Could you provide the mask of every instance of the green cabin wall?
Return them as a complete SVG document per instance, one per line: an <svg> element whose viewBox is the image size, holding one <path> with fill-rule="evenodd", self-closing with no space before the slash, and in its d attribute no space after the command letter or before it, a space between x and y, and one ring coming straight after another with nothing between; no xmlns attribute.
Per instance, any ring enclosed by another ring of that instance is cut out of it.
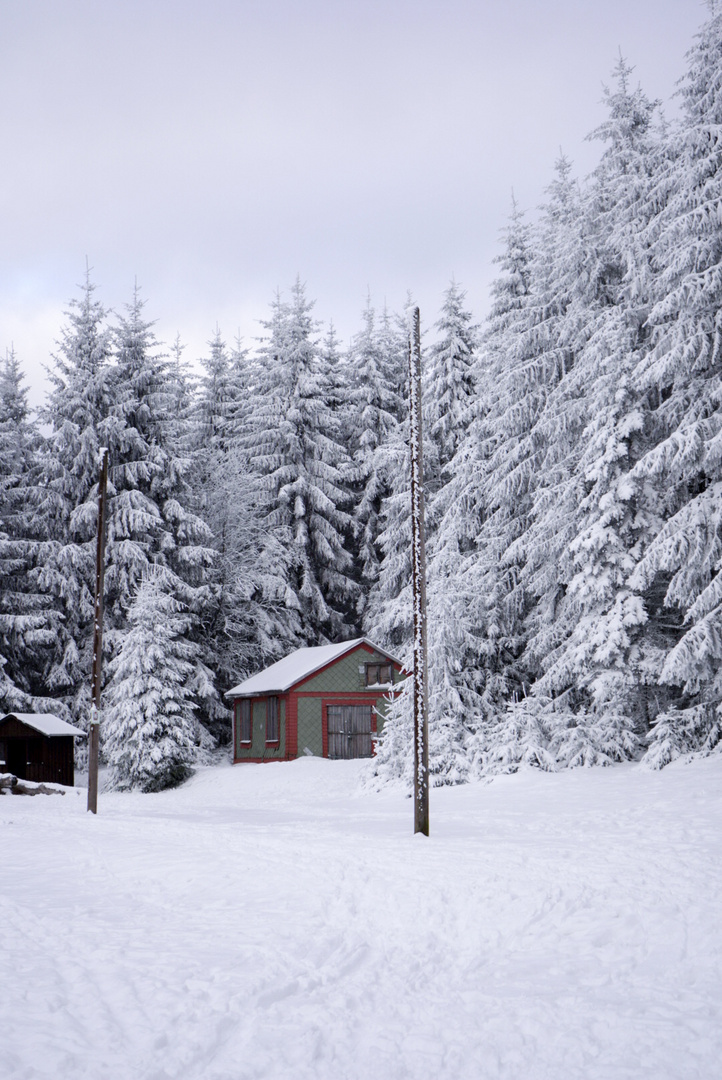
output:
<svg viewBox="0 0 722 1080"><path fill-rule="evenodd" d="M322 706L321 696L317 697L298 697L298 755L303 757L305 748L309 748L315 756L323 757Z"/></svg>
<svg viewBox="0 0 722 1080"><path fill-rule="evenodd" d="M343 656L330 666L298 685L295 689L305 693L313 691L324 692L339 692L352 693L367 691L364 679L364 673L359 672L359 665L376 662L380 663L389 662L387 657L377 651L370 651L366 648L358 647L350 653ZM401 678L392 668L392 680L397 681Z"/></svg>

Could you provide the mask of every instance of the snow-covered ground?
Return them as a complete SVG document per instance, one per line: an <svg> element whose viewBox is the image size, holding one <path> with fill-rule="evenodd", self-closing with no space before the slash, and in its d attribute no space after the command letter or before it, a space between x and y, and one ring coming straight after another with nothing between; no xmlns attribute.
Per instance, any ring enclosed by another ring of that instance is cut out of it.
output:
<svg viewBox="0 0 722 1080"><path fill-rule="evenodd" d="M317 760L205 769L179 790L156 795L101 795L97 819L85 813L85 791L71 790L63 797L1 797L2 871L0 890L0 1076L5 1080L169 1080L322 1080L440 1078L715 1080L722 1072L722 756L652 774L630 767L499 778L492 783L432 791L430 840L411 835L412 804L399 793L358 794L359 763Z"/></svg>

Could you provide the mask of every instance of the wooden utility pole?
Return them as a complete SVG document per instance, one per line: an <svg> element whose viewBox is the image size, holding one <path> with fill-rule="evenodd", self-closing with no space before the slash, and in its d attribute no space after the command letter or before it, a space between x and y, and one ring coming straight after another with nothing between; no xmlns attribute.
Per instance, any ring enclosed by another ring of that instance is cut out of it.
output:
<svg viewBox="0 0 722 1080"><path fill-rule="evenodd" d="M105 555L106 498L108 471L108 449L101 448L101 469L99 483L98 522L97 532L93 656L91 694L91 718L89 738L88 810L96 815L97 809L99 750L102 653L103 605Z"/></svg>
<svg viewBox="0 0 722 1080"><path fill-rule="evenodd" d="M415 307L410 314L409 335L410 420L411 494L412 530L412 575L414 639L413 644L414 774L414 832L429 836L428 730L427 647L426 573L422 433L420 318L419 308Z"/></svg>

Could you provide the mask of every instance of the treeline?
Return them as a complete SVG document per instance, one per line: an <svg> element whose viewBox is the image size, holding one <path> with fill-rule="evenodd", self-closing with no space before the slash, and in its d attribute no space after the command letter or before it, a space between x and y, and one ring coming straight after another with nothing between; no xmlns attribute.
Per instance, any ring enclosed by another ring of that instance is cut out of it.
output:
<svg viewBox="0 0 722 1080"><path fill-rule="evenodd" d="M668 125L620 60L607 99L607 120L590 136L603 144L598 168L581 184L563 156L535 222L512 208L488 321L477 327L460 286L452 281L424 354L432 763L436 782L447 783L527 764L546 769L638 759L658 768L684 752L708 752L720 743L722 612L722 18L713 11L689 54L678 121ZM64 710L80 724L87 722L99 447L110 448L104 749L117 785L154 788L181 779L197 756L228 736L221 694L233 682L295 648L365 633L405 655L411 634L405 317L366 308L356 337L342 350L331 326L323 336L300 280L287 298L276 296L257 347L228 346L216 331L196 378L184 364L179 343L168 354L157 344L137 290L123 317L110 324L89 280L70 309L53 367L53 388L37 425L28 412L17 358L7 356L0 381L0 639L3 708ZM377 781L410 774L410 719L404 694L389 718L374 766Z"/></svg>
<svg viewBox="0 0 722 1080"><path fill-rule="evenodd" d="M681 116L667 125L620 59L606 97L607 119L590 137L604 144L599 164L583 185L574 180L568 160L561 157L538 221L528 226L516 208L508 224L491 313L475 355L473 405L456 431L459 443L432 515L430 609L433 768L439 781L530 765L546 769L637 759L657 768L690 751L708 752L720 743L722 632L722 355L722 16L713 11L691 50L680 90ZM376 765L379 776L408 771L408 719L402 706Z"/></svg>

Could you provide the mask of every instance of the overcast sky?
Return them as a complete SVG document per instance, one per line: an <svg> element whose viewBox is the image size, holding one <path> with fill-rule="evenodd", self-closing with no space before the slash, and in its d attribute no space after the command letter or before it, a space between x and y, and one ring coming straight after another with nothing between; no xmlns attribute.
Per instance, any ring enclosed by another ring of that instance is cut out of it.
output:
<svg viewBox="0 0 722 1080"><path fill-rule="evenodd" d="M159 336L170 342L179 330L190 360L200 355L217 322L226 338L257 336L276 287L286 290L299 272L322 320L333 318L344 341L356 331L368 288L376 305L399 309L409 288L421 306L424 325L435 322L442 293L453 274L465 286L472 310L482 318L513 190L521 206L533 213L549 182L560 145L582 177L594 166L601 148L583 138L603 118L602 89L621 50L648 96L662 98L669 116L676 110L670 98L685 67L684 56L708 8L695 0L252 0L0 0L0 351L14 342L37 403L42 393L42 372L88 258L102 303L119 311L129 298L137 276Z"/></svg>

